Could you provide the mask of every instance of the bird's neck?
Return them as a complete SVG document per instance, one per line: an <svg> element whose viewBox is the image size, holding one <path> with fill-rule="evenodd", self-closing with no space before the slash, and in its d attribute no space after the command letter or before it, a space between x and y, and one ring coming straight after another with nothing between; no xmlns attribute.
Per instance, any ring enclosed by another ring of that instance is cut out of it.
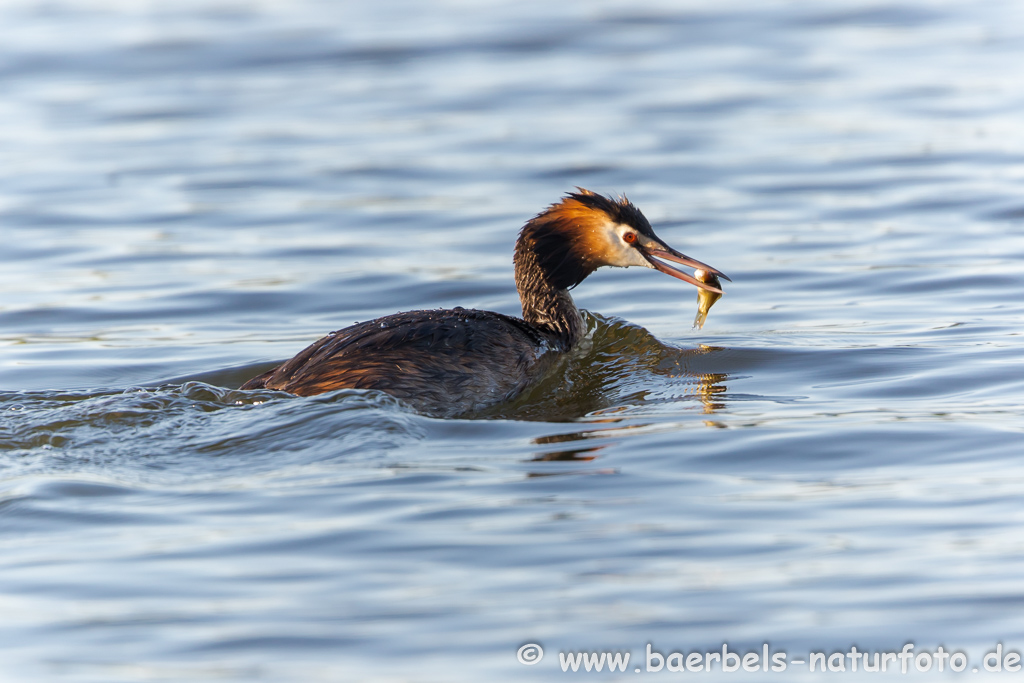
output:
<svg viewBox="0 0 1024 683"><path fill-rule="evenodd" d="M540 328L566 350L574 346L582 338L584 331L584 323L580 312L566 288L560 288L552 282L557 280L544 270L531 245L522 236L516 246L515 259L515 280L522 306L523 318L526 322Z"/></svg>

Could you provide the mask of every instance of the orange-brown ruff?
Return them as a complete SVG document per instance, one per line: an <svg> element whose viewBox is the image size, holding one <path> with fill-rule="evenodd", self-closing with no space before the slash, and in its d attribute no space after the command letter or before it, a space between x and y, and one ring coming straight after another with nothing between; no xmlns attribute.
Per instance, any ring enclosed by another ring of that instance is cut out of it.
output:
<svg viewBox="0 0 1024 683"><path fill-rule="evenodd" d="M534 217L522 228L515 247L515 279L523 310L523 319L492 312L459 308L399 313L354 325L325 336L282 365L246 382L241 389L269 388L306 396L343 388L374 389L394 395L421 413L445 417L470 413L512 398L541 376L583 337L583 320L568 291L600 266L642 266L654 268L707 290L721 291L663 263L669 260L729 279L718 270L675 251L659 239L642 213L626 199L615 200L581 189Z"/></svg>

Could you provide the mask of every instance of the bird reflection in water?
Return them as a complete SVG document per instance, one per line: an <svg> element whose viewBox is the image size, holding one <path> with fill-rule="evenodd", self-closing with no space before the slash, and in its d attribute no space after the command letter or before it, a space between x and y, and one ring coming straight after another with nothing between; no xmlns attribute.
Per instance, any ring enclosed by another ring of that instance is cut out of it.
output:
<svg viewBox="0 0 1024 683"><path fill-rule="evenodd" d="M557 422L584 419L589 423L618 423L626 418L668 407L700 410L708 416L724 407L727 374L715 371L720 364L715 358L726 349L703 345L693 348L680 348L664 344L643 327L619 319L583 312L590 333L578 352L569 355L561 366L513 401L480 413L476 417Z"/></svg>
<svg viewBox="0 0 1024 683"><path fill-rule="evenodd" d="M588 325L593 328L592 343L584 352L569 359L565 367L512 404L492 413L488 417L551 422L585 420L588 428L537 437L531 441L540 448L531 461L590 463L600 458L601 451L630 432L644 432L656 429L658 423L643 419L642 415L669 410L698 411L707 417L725 408L728 373L711 371L726 348L702 345L695 348L683 349L663 344L644 328L621 320L585 313ZM597 469L531 472L530 477L570 474L615 474L616 469ZM706 426L720 426L715 421L704 419Z"/></svg>

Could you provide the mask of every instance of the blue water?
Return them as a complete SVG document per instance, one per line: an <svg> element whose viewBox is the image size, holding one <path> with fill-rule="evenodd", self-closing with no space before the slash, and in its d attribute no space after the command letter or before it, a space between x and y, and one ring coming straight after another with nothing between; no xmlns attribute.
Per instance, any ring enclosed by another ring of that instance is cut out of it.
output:
<svg viewBox="0 0 1024 683"><path fill-rule="evenodd" d="M609 673L561 673L559 652L630 651L629 680L650 643L655 651L786 651L791 660L811 651L963 650L978 669L986 651L1024 649L1024 464L1024 267L1024 12L1017 3L562 2L541 3L109 2L0 5L0 646L0 681L539 681L574 676L616 681ZM379 394L345 391L307 399L236 387L330 330L400 310L461 305L518 314L510 254L519 226L574 186L631 197L667 242L733 277L702 330L693 330L695 289L647 269L603 269L574 291L591 335L561 370L532 391L473 420L430 420ZM784 674L738 674L742 679L821 679L794 664ZM515 655L524 643L542 644L545 658L527 667Z"/></svg>

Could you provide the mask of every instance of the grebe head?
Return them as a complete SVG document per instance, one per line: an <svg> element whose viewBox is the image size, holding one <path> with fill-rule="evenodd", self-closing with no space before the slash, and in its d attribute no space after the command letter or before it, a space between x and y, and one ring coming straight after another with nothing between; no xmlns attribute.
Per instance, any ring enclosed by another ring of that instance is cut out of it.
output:
<svg viewBox="0 0 1024 683"><path fill-rule="evenodd" d="M725 274L710 266L685 255L668 246L654 232L645 216L626 198L615 200L578 187L578 192L569 194L560 202L552 205L524 226L518 249L530 249L553 286L559 289L570 289L578 284L597 268L603 266L627 267L640 266L655 269L706 290L721 294L721 289L668 265L665 261L677 263L732 281Z"/></svg>

